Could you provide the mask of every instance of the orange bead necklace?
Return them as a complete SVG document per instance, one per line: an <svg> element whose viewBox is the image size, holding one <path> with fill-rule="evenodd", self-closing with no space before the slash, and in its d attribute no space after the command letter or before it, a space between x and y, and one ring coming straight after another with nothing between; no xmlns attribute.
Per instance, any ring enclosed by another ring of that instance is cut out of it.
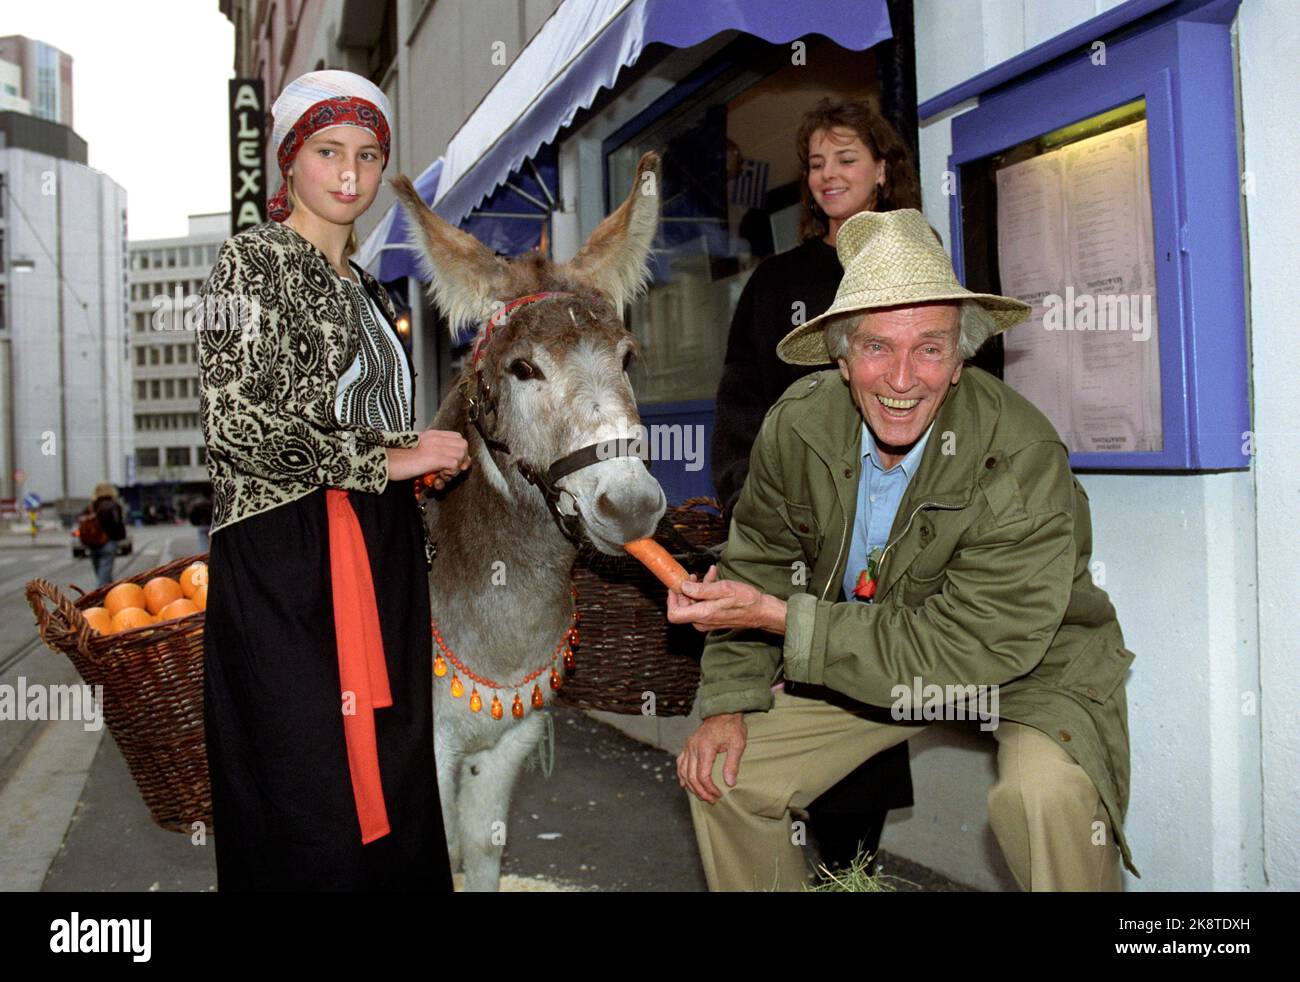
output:
<svg viewBox="0 0 1300 982"><path fill-rule="evenodd" d="M432 636L438 648L433 667L435 676L442 677L448 673L447 660L474 683L468 707L474 713L482 710L482 698L478 691L478 684L494 691L489 713L494 720L503 719L504 711L498 692L513 689L512 716L517 720L524 716L524 706L519 690L536 679L549 668L550 672L549 685L554 692L562 687L563 679L555 665L560 657L566 673L574 669L574 650L579 644L578 624L580 620L576 585L570 584L575 608L570 626L546 663L528 674L517 685L502 685L490 679L475 674L462 662L458 660L441 635L435 619L431 618ZM458 673L453 671L450 690L453 697L460 698L465 692ZM540 685L535 683L530 700L533 709L542 709L544 704Z"/></svg>

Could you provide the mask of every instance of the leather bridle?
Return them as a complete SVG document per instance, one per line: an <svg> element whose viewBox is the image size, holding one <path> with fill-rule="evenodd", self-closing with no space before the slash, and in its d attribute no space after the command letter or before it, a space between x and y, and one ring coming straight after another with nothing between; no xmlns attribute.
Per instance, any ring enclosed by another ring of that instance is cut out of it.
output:
<svg viewBox="0 0 1300 982"><path fill-rule="evenodd" d="M522 475L541 492L548 508L562 534L576 546L580 545L581 518L575 498L573 515L563 514L558 505L561 492L574 495L556 484L560 479L595 463L620 456L638 456L649 469L648 453L635 439L622 438L587 445L554 461L543 472L527 462L516 459L515 464ZM459 387L467 406L468 418L489 450L514 456L508 445L492 436L485 421L491 415L491 429L495 430L497 423L497 406L492 390L479 364L484 349L491 339L493 328L514 310L533 303L552 299L576 297L573 292L546 291L519 297L510 301L492 315L474 347L470 369L462 378Z"/></svg>

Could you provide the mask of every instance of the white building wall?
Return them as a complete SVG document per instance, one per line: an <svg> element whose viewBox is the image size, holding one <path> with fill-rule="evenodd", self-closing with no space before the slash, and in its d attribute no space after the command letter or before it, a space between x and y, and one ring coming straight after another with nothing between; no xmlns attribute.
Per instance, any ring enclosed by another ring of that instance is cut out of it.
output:
<svg viewBox="0 0 1300 982"><path fill-rule="evenodd" d="M1294 267L1300 252L1300 199L1295 192L1294 165L1300 154L1300 129L1294 121L1293 99L1300 90L1300 70L1295 55L1300 48L1300 10L1288 0L1246 0L1239 13L1237 27L1240 54L1245 173L1249 178L1245 199L1250 260L1250 312L1252 337L1253 420L1260 448L1254 463L1255 523L1234 526L1246 538L1253 532L1259 557L1247 583L1257 584L1258 675L1262 756L1263 872L1270 889L1300 890L1300 719L1295 700L1300 690L1300 643L1293 615L1300 568L1296 519L1300 511L1300 459L1296 454L1296 397L1300 390L1300 339L1295 328L1295 312L1300 309L1300 291Z"/></svg>
<svg viewBox="0 0 1300 982"><path fill-rule="evenodd" d="M1252 471L1197 475L1081 475L1092 505L1095 559L1105 562L1106 585L1136 659L1127 684L1132 744L1132 797L1125 829L1142 879L1125 876L1128 890L1231 890L1300 885L1296 781L1300 735L1293 706L1300 676L1294 632L1285 621L1297 573L1294 524L1300 468L1285 451L1284 434L1295 431L1286 400L1298 387L1297 343L1285 311L1297 309L1294 279L1284 267L1296 253L1298 207L1286 176L1299 149L1295 126L1278 126L1278 110L1297 89L1297 69L1283 52L1295 50L1297 13L1285 0L1246 0L1239 17L1246 169L1256 173L1256 191L1246 198L1253 283L1248 305L1255 329L1255 350L1269 353L1253 365L1254 414L1262 448ZM983 793L995 776L992 741L974 742L933 732L912 743L917 807L894 816L884 832L883 846L977 886L995 888L1008 880L991 841ZM1113 6L1113 1L915 0L919 101L926 99ZM974 99L920 126L921 166L925 213L950 245L949 204L942 180L951 148L951 118L975 106Z"/></svg>
<svg viewBox="0 0 1300 982"><path fill-rule="evenodd" d="M102 173L79 164L20 149L0 151L0 167L19 206L6 208L7 259L32 261L30 272L8 271L5 278L9 295L11 362L13 467L25 472L26 481L15 490L17 496L33 491L50 503L64 494L75 501L88 497L97 481L125 482L125 455L130 452L130 393L123 381L129 376L123 339L124 321L122 211L126 209L126 191ZM59 299L62 291L62 347L59 341ZM0 426L7 425L6 406L0 405Z"/></svg>
<svg viewBox="0 0 1300 982"><path fill-rule="evenodd" d="M131 265L130 279L135 297L130 301L131 367L123 383L134 396L134 416L130 421L137 448L158 450L159 465L151 467L137 457L136 480L143 485L159 482L202 482L210 479L203 453L205 447L199 417L198 365L194 353L197 343L196 331L184 329L184 320L177 321L171 312L176 303L195 297L211 271L219 245L229 236L229 212L202 216L190 216L188 236L134 241L130 243ZM168 464L168 448L188 448L190 464ZM173 397L168 398L163 387L169 379L175 388ZM156 379L162 390L158 399L153 396L151 386ZM144 352L145 364L137 362L136 349ZM158 364L153 363L150 352L157 349ZM142 398L137 390L142 382L146 390ZM168 364L165 356L170 350L173 360ZM187 388L181 393L182 381Z"/></svg>

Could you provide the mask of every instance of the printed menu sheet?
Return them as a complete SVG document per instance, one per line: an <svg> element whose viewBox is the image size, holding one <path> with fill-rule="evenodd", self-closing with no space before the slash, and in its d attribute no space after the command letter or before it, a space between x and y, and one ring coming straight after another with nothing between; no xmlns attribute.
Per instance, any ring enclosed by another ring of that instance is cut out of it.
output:
<svg viewBox="0 0 1300 982"><path fill-rule="evenodd" d="M1162 443L1158 332L1146 120L1094 136L999 170L996 176L999 268L1003 293L1033 305L1029 320L1004 333L1004 380L1045 412L1072 452L1160 451Z"/></svg>

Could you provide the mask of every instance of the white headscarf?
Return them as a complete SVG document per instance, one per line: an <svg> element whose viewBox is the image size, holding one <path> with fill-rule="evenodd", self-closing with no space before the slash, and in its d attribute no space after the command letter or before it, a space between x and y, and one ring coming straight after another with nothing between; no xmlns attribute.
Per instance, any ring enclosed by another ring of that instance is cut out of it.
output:
<svg viewBox="0 0 1300 982"><path fill-rule="evenodd" d="M379 108L391 129L393 122L391 107L385 94L369 80L352 72L340 70L321 70L304 74L288 84L273 105L272 149L277 152L284 138L292 127L311 106L324 99L344 95L365 99Z"/></svg>

